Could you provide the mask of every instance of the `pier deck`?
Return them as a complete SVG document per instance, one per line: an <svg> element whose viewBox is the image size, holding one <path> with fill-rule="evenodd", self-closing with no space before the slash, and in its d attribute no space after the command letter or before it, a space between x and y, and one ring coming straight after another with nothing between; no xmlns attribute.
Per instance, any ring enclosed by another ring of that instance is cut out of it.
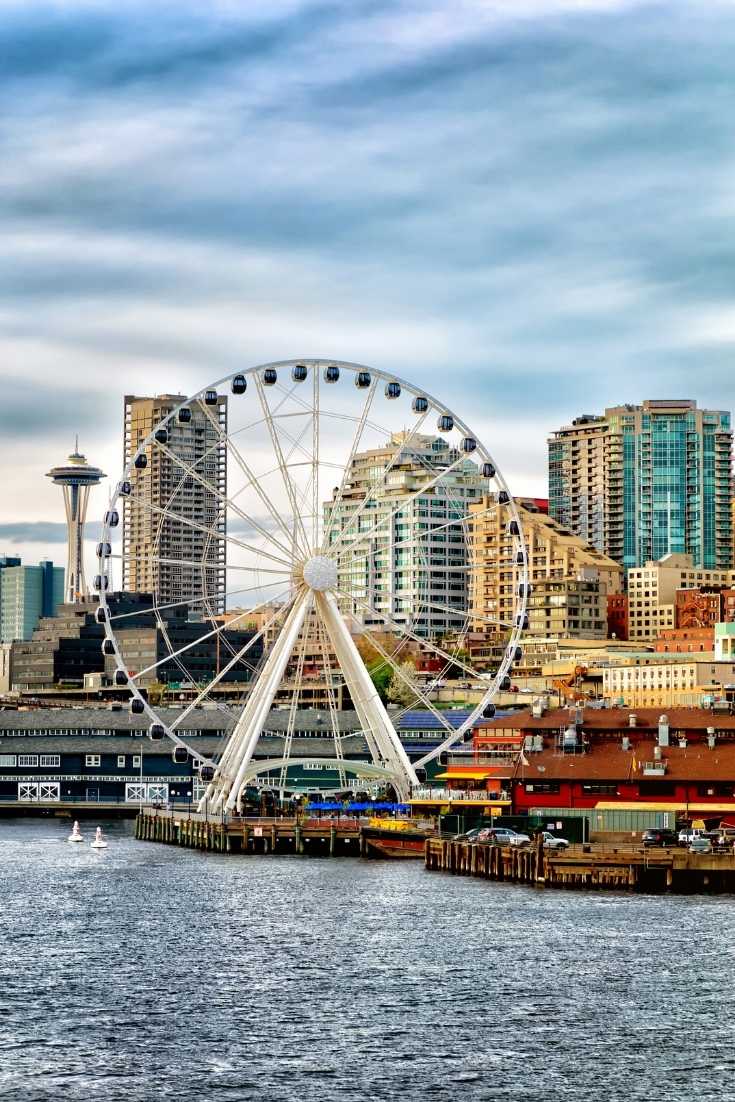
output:
<svg viewBox="0 0 735 1102"><path fill-rule="evenodd" d="M653 849L634 844L607 845L598 843L573 845L562 851L543 850L540 846L508 847L430 837L425 844L425 865L427 869L494 880L555 887L680 892L735 892L735 855L728 853L696 854L684 849Z"/></svg>
<svg viewBox="0 0 735 1102"><path fill-rule="evenodd" d="M355 856L364 852L360 820L354 818L322 819L315 817L285 818L251 818L235 816L209 816L195 812L161 809L143 809L136 819L136 838L217 852L273 854L278 853L323 853Z"/></svg>

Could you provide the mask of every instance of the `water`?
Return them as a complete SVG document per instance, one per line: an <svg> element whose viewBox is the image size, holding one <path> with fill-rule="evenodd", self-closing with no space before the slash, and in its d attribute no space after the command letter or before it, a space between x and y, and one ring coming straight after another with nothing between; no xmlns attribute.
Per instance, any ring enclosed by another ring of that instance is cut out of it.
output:
<svg viewBox="0 0 735 1102"><path fill-rule="evenodd" d="M0 1098L25 1102L164 1099L241 1100L500 1100L552 1102L559 1099L698 1100L735 1098L735 1069L733 1012L735 901L725 898L673 898L553 892L426 873L420 864L334 859L206 855L134 841L131 823L109 825L110 849L101 853L67 843L68 824L51 820L0 820L0 895L3 929L0 963Z"/></svg>

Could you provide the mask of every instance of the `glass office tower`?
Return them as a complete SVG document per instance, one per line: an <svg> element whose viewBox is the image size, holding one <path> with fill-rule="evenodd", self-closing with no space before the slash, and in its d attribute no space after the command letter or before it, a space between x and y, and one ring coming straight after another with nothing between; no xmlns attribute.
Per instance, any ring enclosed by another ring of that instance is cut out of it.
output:
<svg viewBox="0 0 735 1102"><path fill-rule="evenodd" d="M671 553L690 553L697 567L726 568L733 565L731 492L732 436L729 412L698 409L692 400L646 400L641 406L627 405L607 409L604 415L584 415L553 434L549 441L549 512L556 520L629 569Z"/></svg>

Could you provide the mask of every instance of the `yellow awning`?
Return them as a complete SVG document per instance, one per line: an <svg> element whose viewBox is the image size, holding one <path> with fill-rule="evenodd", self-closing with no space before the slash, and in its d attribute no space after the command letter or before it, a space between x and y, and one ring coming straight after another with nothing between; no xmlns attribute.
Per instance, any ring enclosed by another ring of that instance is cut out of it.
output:
<svg viewBox="0 0 735 1102"><path fill-rule="evenodd" d="M452 772L447 771L436 775L434 779L448 780L453 779L500 779L489 773L487 769L483 770L460 769Z"/></svg>

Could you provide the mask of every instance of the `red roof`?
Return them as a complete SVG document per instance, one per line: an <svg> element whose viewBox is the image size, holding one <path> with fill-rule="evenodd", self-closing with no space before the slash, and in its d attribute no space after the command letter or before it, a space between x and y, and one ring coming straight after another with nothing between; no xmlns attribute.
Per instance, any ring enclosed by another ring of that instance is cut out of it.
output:
<svg viewBox="0 0 735 1102"><path fill-rule="evenodd" d="M735 716L692 707L688 708L628 708L602 709L584 708L582 712L582 729L586 732L598 732L603 733L618 732L634 736L636 732L657 731L660 716L667 715L670 732L705 732L708 727L735 733ZM477 724L475 731L481 738L486 731L490 737L494 730L519 730L523 732L555 732L575 721L575 709L552 709L539 718L534 718L529 708L507 716ZM631 715L636 715L636 725L632 728L628 722Z"/></svg>
<svg viewBox="0 0 735 1102"><path fill-rule="evenodd" d="M654 749L656 744L652 739L634 743L630 750L623 750L622 744L608 741L592 745L586 752L564 753L557 749L548 748L540 752L527 751L525 757L528 764L517 763L515 779L531 783L544 780L611 781L622 783L636 783L645 780L700 782L704 781L731 782L735 785L735 743L716 743L713 749L704 742L689 743L685 749L677 745L662 748L661 755L666 768L664 774L657 778L644 772L645 764L654 762Z"/></svg>

